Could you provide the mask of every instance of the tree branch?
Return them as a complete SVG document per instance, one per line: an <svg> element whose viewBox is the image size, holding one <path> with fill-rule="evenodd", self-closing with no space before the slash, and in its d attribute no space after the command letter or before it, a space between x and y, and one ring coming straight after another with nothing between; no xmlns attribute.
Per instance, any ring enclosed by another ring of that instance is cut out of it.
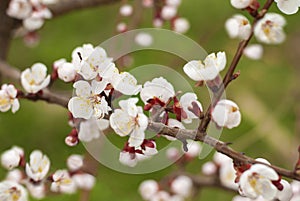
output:
<svg viewBox="0 0 300 201"><path fill-rule="evenodd" d="M67 97L64 95L52 92L48 89L45 89L41 92L43 93L31 94L21 94L17 97L19 98L23 98L28 99L33 101L42 100L47 102L50 103L56 104L61 106L67 108L69 97ZM5 62L0 60L0 75L15 81L18 82L20 81L20 77L21 73L19 69L16 68L11 66Z"/></svg>
<svg viewBox="0 0 300 201"><path fill-rule="evenodd" d="M272 168L279 174L286 177L300 181L300 175L294 174L296 173L292 170L287 170L283 168L276 166L272 165L268 165L257 161L254 159L234 150L229 147L228 147L227 143L220 141L210 136L206 135L206 133L200 133L199 131L195 130L182 129L169 127L161 123L160 123L149 121L148 128L148 130L155 132L162 135L167 135L179 139L177 140L190 139L196 141L200 141L212 147L217 151L226 155L234 160L245 163L255 164L256 163L260 163L268 166Z"/></svg>
<svg viewBox="0 0 300 201"><path fill-rule="evenodd" d="M58 2L52 5L49 5L48 7L51 11L53 15L53 16L57 16L68 13L75 10L79 10L87 8L95 7L95 6L111 4L117 2L121 1L119 0L58 0Z"/></svg>
<svg viewBox="0 0 300 201"><path fill-rule="evenodd" d="M237 50L228 70L223 80L223 84L220 88L218 92L213 96L215 96L213 101L210 105L205 113L204 117L200 123L198 129L199 132L205 132L211 120L211 111L214 106L221 97L223 94L225 90L232 80L234 80L234 73L237 66L243 54L244 49L246 48L249 42L252 38L254 34L254 28L257 22L262 18L263 18L272 4L274 0L267 0L262 9L261 12L257 14L252 24L251 30L251 34L247 40L242 40L239 44Z"/></svg>

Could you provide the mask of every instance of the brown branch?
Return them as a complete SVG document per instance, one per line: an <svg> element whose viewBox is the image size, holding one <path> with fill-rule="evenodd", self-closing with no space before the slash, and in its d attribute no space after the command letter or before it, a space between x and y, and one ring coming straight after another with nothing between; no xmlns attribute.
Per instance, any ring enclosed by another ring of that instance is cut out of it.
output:
<svg viewBox="0 0 300 201"><path fill-rule="evenodd" d="M101 5L106 5L110 4L121 1L119 0L58 0L58 2L52 5L50 5L48 6L51 11L53 15L53 16L57 16L68 13L75 10L79 10L87 8L90 8Z"/></svg>
<svg viewBox="0 0 300 201"><path fill-rule="evenodd" d="M247 156L228 147L227 143L218 140L210 136L206 135L206 133L201 133L197 130L193 130L174 128L169 127L161 123L160 123L149 121L148 130L155 132L162 135L167 135L176 138L180 140L186 139L190 139L196 141L200 141L208 145L209 145L219 152L224 154L228 156L234 160L239 161L245 163L255 164L256 163L261 163L252 158ZM300 181L300 175L295 174L293 170L287 170L277 166L264 164L272 168L279 174L286 177Z"/></svg>

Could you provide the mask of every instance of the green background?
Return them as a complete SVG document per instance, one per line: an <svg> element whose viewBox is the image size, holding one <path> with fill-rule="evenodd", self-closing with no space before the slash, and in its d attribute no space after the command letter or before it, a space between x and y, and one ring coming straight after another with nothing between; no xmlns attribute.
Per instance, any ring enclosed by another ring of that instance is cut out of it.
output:
<svg viewBox="0 0 300 201"><path fill-rule="evenodd" d="M287 23L285 30L287 34L287 39L282 45L265 45L263 58L257 62L243 57L238 67L241 72L241 76L229 86L226 92L227 97L237 102L241 110L243 121L238 128L231 130L224 130L220 140L233 143L232 147L252 157L264 157L275 164L291 169L297 157L297 147L299 143L300 119L299 113L300 109L299 101L300 97L299 87L300 35L299 13L286 17ZM29 67L36 62L43 62L50 68L54 60L64 57L70 59L71 53L74 48L85 43L90 43L97 45L114 35L120 3L112 5L75 12L47 21L44 26L39 32L41 39L40 44L34 48L25 47L21 38L14 39L9 54L9 63L21 69ZM43 102L32 102L25 100L21 100L21 108L14 116L9 112L0 114L0 151L4 151L14 145L23 147L27 155L34 149L40 149L51 158L51 170L66 168L65 161L68 155L75 153L84 153L84 148L81 144L73 148L67 147L64 143L64 139L71 129L67 124L67 110L58 106L47 104ZM224 28L225 19L238 12L230 6L229 1L211 0L213 1L185 0L179 10L179 14L190 20L191 28L186 35L196 41L208 52L226 51L228 62L232 58L239 41L229 39ZM100 165L98 173L97 183L91 194L91 200L118 200L123 201L142 200L137 191L139 183L146 179L159 179L171 172L174 167L170 167L161 171L150 174L140 175L131 175L119 173ZM170 61L171 56L160 52L146 51L133 54L134 62L131 67L158 62L180 70L185 63L180 60ZM233 194L215 189L204 189L196 200L214 200L218 201L231 200ZM143 11L143 20L140 28L151 27L151 9ZM59 200L78 200L79 194L48 197L44 200L50 201ZM202 163L210 159L201 160L195 160L188 167L193 173L200 173ZM52 88L71 94L71 85L59 81ZM203 105L205 109L208 105L208 100L204 98ZM5 170L0 169L1 178L5 177ZM279 12L274 4L270 10ZM197 94L201 97L201 91Z"/></svg>

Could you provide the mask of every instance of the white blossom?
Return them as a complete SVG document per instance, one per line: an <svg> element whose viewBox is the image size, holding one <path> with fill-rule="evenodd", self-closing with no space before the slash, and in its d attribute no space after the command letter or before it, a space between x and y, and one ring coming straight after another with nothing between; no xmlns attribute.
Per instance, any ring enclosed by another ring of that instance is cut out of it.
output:
<svg viewBox="0 0 300 201"><path fill-rule="evenodd" d="M300 0L275 0L276 4L277 2L277 7L278 7L280 11L288 15L294 14L297 13L300 6Z"/></svg>
<svg viewBox="0 0 300 201"><path fill-rule="evenodd" d="M6 85L8 84L4 84L1 86L0 95L0 110L1 112L5 112L11 109L13 113L14 113L19 110L20 104L19 105L19 101L17 98L17 89L12 84Z"/></svg>
<svg viewBox="0 0 300 201"><path fill-rule="evenodd" d="M47 76L47 68L44 64L40 63L36 63L30 68L25 69L21 74L21 83L23 87L27 92L32 93L36 93L41 90L45 88L49 85L50 81L50 75Z"/></svg>
<svg viewBox="0 0 300 201"><path fill-rule="evenodd" d="M283 188L282 190L278 190L277 193L276 198L280 200L281 201L290 201L293 196L293 193L291 185L285 180L281 179L280 183L282 184Z"/></svg>
<svg viewBox="0 0 300 201"><path fill-rule="evenodd" d="M139 33L138 33L135 37L134 41L139 45L144 47L148 47L148 46L152 45L153 41L153 38L151 34L145 32L141 32Z"/></svg>
<svg viewBox="0 0 300 201"><path fill-rule="evenodd" d="M75 183L77 187L77 188L85 190L90 190L94 187L96 180L96 179L93 175L85 173L79 173L74 175L73 174L72 178Z"/></svg>
<svg viewBox="0 0 300 201"><path fill-rule="evenodd" d="M165 191L159 191L155 194L154 195L154 196L150 198L150 201L170 201L171 197L169 193Z"/></svg>
<svg viewBox="0 0 300 201"><path fill-rule="evenodd" d="M224 163L220 166L219 171L219 176L221 184L229 188L236 190L238 189L238 185L236 182L235 184L236 172L233 166L233 161L231 160L226 163Z"/></svg>
<svg viewBox="0 0 300 201"><path fill-rule="evenodd" d="M198 119L199 117L200 116L196 116L195 113L199 112L199 113L203 111L203 109L201 103L196 99L198 99L196 94L194 93L186 93L180 97L180 101L179 101L182 108L187 115L187 118L182 120L185 123L191 123L192 121L192 119Z"/></svg>
<svg viewBox="0 0 300 201"><path fill-rule="evenodd" d="M251 4L253 0L231 0L231 5L234 7L238 9L242 9L246 8L251 5Z"/></svg>
<svg viewBox="0 0 300 201"><path fill-rule="evenodd" d="M76 189L76 185L72 178L70 176L67 170L58 170L52 175L52 179L51 188L50 186L51 191L56 192L65 193L70 194L75 193Z"/></svg>
<svg viewBox="0 0 300 201"><path fill-rule="evenodd" d="M69 110L72 114L74 118L80 118L89 119L94 116L94 117L99 118L103 118L105 114L109 114L108 113L111 109L108 105L107 101L106 101L104 96L101 97L99 94L104 90L108 82L104 81L99 82L95 80L92 81L91 86L87 81L83 81L81 80L76 82L75 82L73 86L76 90L76 95L78 96L73 97L69 100L68 107Z"/></svg>
<svg viewBox="0 0 300 201"><path fill-rule="evenodd" d="M212 118L217 125L221 127L226 127L230 129L239 125L241 121L241 116L238 105L237 104L230 100L222 99L224 100L221 100L217 103L212 112Z"/></svg>
<svg viewBox="0 0 300 201"><path fill-rule="evenodd" d="M258 44L252 44L248 46L244 49L243 54L247 57L254 60L258 60L261 59L261 58L263 54L263 49L262 45Z"/></svg>
<svg viewBox="0 0 300 201"><path fill-rule="evenodd" d="M6 10L8 16L19 19L24 19L30 16L30 15L32 11L32 7L29 1L27 0L11 0L8 7L7 12Z"/></svg>
<svg viewBox="0 0 300 201"><path fill-rule="evenodd" d="M3 201L28 201L28 195L26 189L21 185L15 182L11 181L2 181L4 182L0 182L0 200Z"/></svg>
<svg viewBox="0 0 300 201"><path fill-rule="evenodd" d="M182 33L182 34L187 32L190 28L190 24L188 20L184 18L176 18L173 23L173 29L175 32Z"/></svg>
<svg viewBox="0 0 300 201"><path fill-rule="evenodd" d="M35 181L40 181L45 178L50 168L50 162L49 158L40 151L39 150L35 150L30 154L30 158L29 163L26 164L26 173L28 177Z"/></svg>
<svg viewBox="0 0 300 201"><path fill-rule="evenodd" d="M188 150L189 151L185 152L185 155L191 158L195 158L195 157L199 156L200 152L201 154L202 147L199 143L199 142L191 140L187 140L187 146Z"/></svg>
<svg viewBox="0 0 300 201"><path fill-rule="evenodd" d="M142 87L142 86L137 84L137 81L135 77L129 73L127 72L120 72L122 73L113 75L113 79L111 80L110 81L115 90L119 91L120 92L125 95L135 95L139 93Z"/></svg>
<svg viewBox="0 0 300 201"><path fill-rule="evenodd" d="M1 165L5 168L10 170L14 168L19 166L21 159L24 155L24 152L22 148L15 146L14 145L11 149L7 150L3 153L2 152L1 159Z"/></svg>
<svg viewBox="0 0 300 201"><path fill-rule="evenodd" d="M167 158L172 161L175 161L179 159L180 155L180 154L177 148L173 147L171 147L167 149L166 154Z"/></svg>
<svg viewBox="0 0 300 201"><path fill-rule="evenodd" d="M251 33L251 25L249 21L245 16L238 14L235 15L227 20L225 24L225 27L228 34L231 38L237 38L245 40L248 39Z"/></svg>
<svg viewBox="0 0 300 201"><path fill-rule="evenodd" d="M121 22L117 24L116 29L117 31L121 33L126 31L127 29L127 24L123 22Z"/></svg>
<svg viewBox="0 0 300 201"><path fill-rule="evenodd" d="M162 102L166 103L171 97L175 96L175 93L174 88L167 80L162 77L158 77L160 78L155 78L151 81L147 81L144 85L140 93L140 96L143 102L146 104L149 99L153 99L154 97L159 98Z"/></svg>
<svg viewBox="0 0 300 201"><path fill-rule="evenodd" d="M216 164L210 161L205 163L202 165L202 173L205 175L213 175L217 172L217 168Z"/></svg>
<svg viewBox="0 0 300 201"><path fill-rule="evenodd" d="M153 21L153 26L156 28L161 28L163 25L163 20L159 18L155 18Z"/></svg>
<svg viewBox="0 0 300 201"><path fill-rule="evenodd" d="M101 119L91 118L91 119L84 121L81 122L79 128L78 136L79 140L85 142L89 142L100 137L100 132L101 132L109 127L109 121L105 119Z"/></svg>
<svg viewBox="0 0 300 201"><path fill-rule="evenodd" d="M192 79L196 81L206 81L215 79L219 73L221 71L225 68L226 64L226 57L225 52L218 52L217 55L214 53L212 53L205 58L202 64L202 61L193 60L187 63L183 68L184 72Z"/></svg>
<svg viewBox="0 0 300 201"><path fill-rule="evenodd" d="M125 151L121 151L119 157L120 164L121 162L122 164L127 166L132 167L136 166L138 162L138 159L134 153L132 153Z"/></svg>
<svg viewBox="0 0 300 201"><path fill-rule="evenodd" d="M6 176L6 179L4 180L13 181L19 183L22 181L24 176L22 172L18 169L14 169L10 171L9 171Z"/></svg>
<svg viewBox="0 0 300 201"><path fill-rule="evenodd" d="M285 34L283 30L283 27L286 23L284 17L278 14L274 13L267 13L262 19L258 21L254 29L254 33L258 41L268 44L277 44L282 43L285 39Z"/></svg>
<svg viewBox="0 0 300 201"><path fill-rule="evenodd" d="M257 197L262 196L264 199L271 200L275 198L278 190L277 189L272 183L272 181L277 181L279 178L278 174L271 168L265 165L261 164L254 164L240 176L239 185L239 189L241 194L252 199L256 199Z"/></svg>
<svg viewBox="0 0 300 201"><path fill-rule="evenodd" d="M113 67L112 58L108 57L106 52L103 48L99 47L95 47L95 48L90 44L85 44L81 47L77 47L72 53L72 63L73 63L76 70L80 75L82 75L85 80L91 80L95 78L98 74L101 76L101 72L109 71L110 68Z"/></svg>
<svg viewBox="0 0 300 201"><path fill-rule="evenodd" d="M174 193L187 198L188 197L191 195L193 187L193 182L190 177L184 176L178 176L172 181L171 185L171 189Z"/></svg>
<svg viewBox="0 0 300 201"><path fill-rule="evenodd" d="M177 13L177 8L173 6L171 6L167 5L163 7L161 13L162 18L166 20L169 20L175 17Z"/></svg>
<svg viewBox="0 0 300 201"><path fill-rule="evenodd" d="M81 167L82 169L83 163L83 156L76 154L74 154L70 156L67 159L67 168L68 166L69 170L74 171L76 171L80 169Z"/></svg>
<svg viewBox="0 0 300 201"><path fill-rule="evenodd" d="M75 80L76 74L76 70L73 64L68 62L66 62L60 65L59 66L57 70L58 76L59 78L65 82L70 82Z"/></svg>
<svg viewBox="0 0 300 201"><path fill-rule="evenodd" d="M132 14L133 10L132 6L128 4L124 4L126 5L122 5L120 8L119 13L123 16L130 16Z"/></svg>
<svg viewBox="0 0 300 201"><path fill-rule="evenodd" d="M39 200L43 199L46 195L46 189L44 183L35 184L30 182L29 180L27 183L26 181L26 186L29 192L32 197Z"/></svg>
<svg viewBox="0 0 300 201"><path fill-rule="evenodd" d="M39 29L43 26L44 22L44 19L42 18L36 17L32 17L32 16L23 20L23 26L29 31L33 31Z"/></svg>
<svg viewBox="0 0 300 201"><path fill-rule="evenodd" d="M148 125L148 121L147 117L143 114L143 109L139 106L135 106L138 101L138 99L136 98L131 98L127 100L122 100L118 103L121 107L121 109L116 109L112 115L110 117L110 124L116 133L117 134L121 136L125 136L130 135L129 141L129 146L133 147L137 147L141 145L144 140L145 136L145 131Z"/></svg>

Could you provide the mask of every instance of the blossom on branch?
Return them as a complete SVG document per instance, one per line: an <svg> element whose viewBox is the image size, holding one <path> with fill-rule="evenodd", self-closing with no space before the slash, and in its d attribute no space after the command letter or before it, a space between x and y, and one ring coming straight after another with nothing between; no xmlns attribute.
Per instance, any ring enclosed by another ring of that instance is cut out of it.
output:
<svg viewBox="0 0 300 201"><path fill-rule="evenodd" d="M252 44L250 45L249 45L244 49L243 54L247 57L254 60L258 60L261 59L261 58L263 54L263 49L262 45L258 44Z"/></svg>
<svg viewBox="0 0 300 201"><path fill-rule="evenodd" d="M227 100L223 99L225 100L220 100L213 109L211 115L212 113L212 118L215 123L219 126L222 127L226 127L230 129L239 125L241 121L241 114L237 105L237 104L230 100Z"/></svg>
<svg viewBox="0 0 300 201"><path fill-rule="evenodd" d="M64 59L59 59L53 63L53 66L54 68L57 72L58 77L65 82L70 82L75 80L76 74L76 70L73 64L68 62Z"/></svg>
<svg viewBox="0 0 300 201"><path fill-rule="evenodd" d="M73 86L76 90L76 95L78 96L73 97L69 100L68 107L69 110L72 114L74 118L78 118L89 119L93 117L98 118L103 118L105 114L109 114L108 113L111 109L108 105L107 100L106 102L105 97L100 95L101 92L106 88L107 82L103 81L98 82L95 80L92 81L91 86L87 81L83 81L82 80L75 82Z"/></svg>
<svg viewBox="0 0 300 201"><path fill-rule="evenodd" d="M139 186L139 192L143 199L145 200L149 200L159 191L159 187L158 183L154 180L146 180L142 182Z"/></svg>
<svg viewBox="0 0 300 201"><path fill-rule="evenodd" d="M186 114L186 118L183 119L183 122L186 123L191 123L193 119L198 119L203 111L202 105L201 104L197 99L197 95L194 93L186 93L180 97L180 101L179 102L183 110Z"/></svg>
<svg viewBox="0 0 300 201"><path fill-rule="evenodd" d="M251 33L251 25L249 21L245 16L238 14L235 15L227 20L225 24L225 27L228 34L231 38L238 38L244 40L248 39Z"/></svg>
<svg viewBox="0 0 300 201"><path fill-rule="evenodd" d="M21 74L21 83L24 89L29 93L36 93L45 88L49 85L50 81L50 75L47 75L47 68L44 64L40 63L36 63L30 68L25 69Z"/></svg>
<svg viewBox="0 0 300 201"><path fill-rule="evenodd" d="M186 176L178 176L172 181L171 186L171 190L172 192L185 198L187 198L192 194L193 186L193 182L190 177Z"/></svg>
<svg viewBox="0 0 300 201"><path fill-rule="evenodd" d="M241 9L248 8L246 7L250 6L253 1L254 0L231 0L231 2L230 0L231 4L234 8Z"/></svg>
<svg viewBox="0 0 300 201"><path fill-rule="evenodd" d="M155 102L159 102L161 105L161 106L167 102L168 100L174 96L175 96L175 93L174 88L171 83L170 83L165 79L162 77L158 77L160 78L155 78L151 81L147 81L144 85L140 93L140 96L143 102L146 104L150 102L152 102L152 100L158 100Z"/></svg>
<svg viewBox="0 0 300 201"><path fill-rule="evenodd" d="M281 12L282 12L288 15L294 14L298 12L300 5L300 0L274 0L277 4L277 6Z"/></svg>
<svg viewBox="0 0 300 201"><path fill-rule="evenodd" d="M110 117L110 124L116 133L117 134L121 136L125 136L130 135L129 141L129 146L135 147L139 147L143 142L145 137L145 131L148 125L148 119L143 113L143 109L139 106L135 106L138 101L138 99L136 98L131 98L127 100L121 100L119 103L121 109L116 109L112 115Z"/></svg>
<svg viewBox="0 0 300 201"><path fill-rule="evenodd" d="M106 52L103 48L99 47L93 47L93 45L89 44L85 44L81 47L78 47L73 50L72 55L72 62L75 68L80 75L82 75L85 80L91 80L95 78L99 74L102 78L102 73L109 71L113 64L112 62L112 58L107 57L107 53Z"/></svg>
<svg viewBox="0 0 300 201"><path fill-rule="evenodd" d="M21 161L24 156L24 152L22 148L15 146L14 145L11 149L7 150L3 153L2 152L1 159L1 165L5 168L9 170L13 169L14 168L19 166Z"/></svg>
<svg viewBox="0 0 300 201"><path fill-rule="evenodd" d="M67 170L57 170L51 177L52 181L50 189L54 192L66 193L69 194L75 193L76 189L76 185L75 183L69 174Z"/></svg>
<svg viewBox="0 0 300 201"><path fill-rule="evenodd" d="M254 164L248 169L241 173L239 180L239 188L240 194L252 199L256 199L260 197L265 198L263 199L270 200L277 199L281 201L287 201L291 199L292 195L292 190L289 183L285 180L281 180L281 177L270 167L263 164ZM257 161L263 162L269 165L271 164L265 159L257 159Z"/></svg>
<svg viewBox="0 0 300 201"><path fill-rule="evenodd" d="M85 142L89 142L100 137L100 132L108 128L109 126L109 121L106 119L100 119L92 118L90 119L85 121L81 121L79 128L78 136L79 140Z"/></svg>
<svg viewBox="0 0 300 201"><path fill-rule="evenodd" d="M0 95L0 110L1 112L5 112L11 109L13 113L14 113L19 110L20 106L19 101L17 98L17 89L13 86L15 85L9 84L4 84L1 86Z"/></svg>
<svg viewBox="0 0 300 201"><path fill-rule="evenodd" d="M2 181L4 182L0 182L0 197L2 201L28 201L28 194L25 188L21 185L15 182L11 181Z"/></svg>
<svg viewBox="0 0 300 201"><path fill-rule="evenodd" d="M43 180L46 176L50 168L50 162L49 158L40 151L38 150L34 150L30 155L30 159L29 163L26 164L26 173L29 178L37 182Z"/></svg>
<svg viewBox="0 0 300 201"><path fill-rule="evenodd" d="M268 44L277 44L282 43L285 39L286 37L283 28L285 26L286 22L283 16L280 15L276 13L267 13L263 18L259 20L254 28L254 33L258 41Z"/></svg>
<svg viewBox="0 0 300 201"><path fill-rule="evenodd" d="M218 52L217 54L213 53L212 53L205 58L203 62L199 60L193 60L187 63L183 68L184 72L192 79L195 81L206 81L213 80L216 78L220 71L221 71L225 68L226 64L226 57L225 52Z"/></svg>

